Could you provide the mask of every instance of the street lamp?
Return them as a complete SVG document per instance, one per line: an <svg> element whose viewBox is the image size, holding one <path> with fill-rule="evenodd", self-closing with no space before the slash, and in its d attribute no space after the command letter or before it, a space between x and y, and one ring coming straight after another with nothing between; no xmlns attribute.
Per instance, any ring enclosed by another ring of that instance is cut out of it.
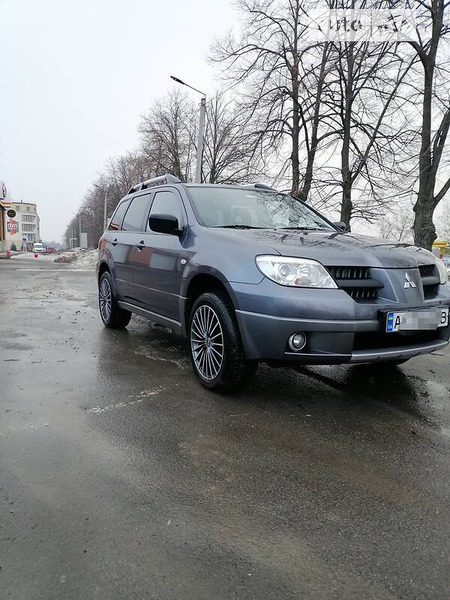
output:
<svg viewBox="0 0 450 600"><path fill-rule="evenodd" d="M105 187L104 202L104 206L103 223L103 227L104 231L106 230L107 226L107 191ZM100 186L99 185L94 183L93 186L99 189L100 189Z"/></svg>
<svg viewBox="0 0 450 600"><path fill-rule="evenodd" d="M189 85L183 81L176 77L171 75L171 79L178 83L187 87L201 94L202 96L200 106L199 128L198 133L197 153L196 158L196 166L195 183L201 183L202 157L203 152L204 130L205 123L206 105L206 94L203 92Z"/></svg>
<svg viewBox="0 0 450 600"><path fill-rule="evenodd" d="M72 213L74 217L78 220L78 235L75 235L76 231L76 227L74 225L72 229L73 239L74 240L78 240L78 246L81 247L81 235L82 231L81 220L81 212L77 212L79 213Z"/></svg>

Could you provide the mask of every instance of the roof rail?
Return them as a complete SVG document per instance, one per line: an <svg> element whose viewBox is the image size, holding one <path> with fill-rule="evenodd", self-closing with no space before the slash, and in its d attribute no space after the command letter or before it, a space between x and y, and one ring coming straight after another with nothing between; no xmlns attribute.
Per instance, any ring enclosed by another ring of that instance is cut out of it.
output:
<svg viewBox="0 0 450 600"><path fill-rule="evenodd" d="M161 176L146 180L146 181L138 183L131 187L128 193L131 193L143 190L152 187L160 185L169 184L173 184L182 183L180 179L175 176L170 174L165 175Z"/></svg>
<svg viewBox="0 0 450 600"><path fill-rule="evenodd" d="M273 191L279 191L274 188L264 183L262 183L256 182L256 183L245 185L244 187L248 188L252 188L268 190Z"/></svg>

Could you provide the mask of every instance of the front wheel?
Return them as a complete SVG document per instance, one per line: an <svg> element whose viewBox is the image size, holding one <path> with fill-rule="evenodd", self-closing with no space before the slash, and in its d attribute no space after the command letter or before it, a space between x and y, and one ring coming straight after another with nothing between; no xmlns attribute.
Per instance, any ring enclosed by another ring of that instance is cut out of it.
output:
<svg viewBox="0 0 450 600"><path fill-rule="evenodd" d="M206 292L197 299L193 306L189 322L189 343L191 359L195 372L201 384L210 389L219 392L229 392L238 388L256 371L257 363L246 360L233 307L226 295L219 292Z"/></svg>
<svg viewBox="0 0 450 600"><path fill-rule="evenodd" d="M113 329L122 329L127 326L131 318L131 312L120 308L114 293L112 278L109 272L103 272L99 281L99 308L102 321L105 327Z"/></svg>

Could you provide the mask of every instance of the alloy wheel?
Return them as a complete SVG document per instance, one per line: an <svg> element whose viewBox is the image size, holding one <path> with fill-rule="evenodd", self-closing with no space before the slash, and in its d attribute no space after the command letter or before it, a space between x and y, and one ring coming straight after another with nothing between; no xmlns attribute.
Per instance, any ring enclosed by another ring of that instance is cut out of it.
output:
<svg viewBox="0 0 450 600"><path fill-rule="evenodd" d="M204 379L210 381L215 379L218 375L222 367L224 359L224 340L222 328L217 313L208 305L202 304L197 309L193 316L191 324L190 337L192 354L196 369Z"/></svg>
<svg viewBox="0 0 450 600"><path fill-rule="evenodd" d="M106 278L103 278L100 285L99 292L99 300L100 310L102 317L105 322L108 322L111 316L112 308L112 291L109 282Z"/></svg>

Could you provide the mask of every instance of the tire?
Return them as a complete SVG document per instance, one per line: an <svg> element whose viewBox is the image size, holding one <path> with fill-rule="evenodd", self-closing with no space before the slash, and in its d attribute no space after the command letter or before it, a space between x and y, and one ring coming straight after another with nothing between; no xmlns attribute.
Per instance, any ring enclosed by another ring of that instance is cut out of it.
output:
<svg viewBox="0 0 450 600"><path fill-rule="evenodd" d="M226 295L219 292L205 292L195 302L192 308L189 323L188 335L191 360L197 378L204 387L219 393L231 392L242 386L257 369L257 363L246 360L232 303Z"/></svg>
<svg viewBox="0 0 450 600"><path fill-rule="evenodd" d="M99 282L99 308L102 321L105 327L113 329L124 329L128 324L131 318L131 312L120 308L115 295L112 277L109 272L104 272L101 276Z"/></svg>

